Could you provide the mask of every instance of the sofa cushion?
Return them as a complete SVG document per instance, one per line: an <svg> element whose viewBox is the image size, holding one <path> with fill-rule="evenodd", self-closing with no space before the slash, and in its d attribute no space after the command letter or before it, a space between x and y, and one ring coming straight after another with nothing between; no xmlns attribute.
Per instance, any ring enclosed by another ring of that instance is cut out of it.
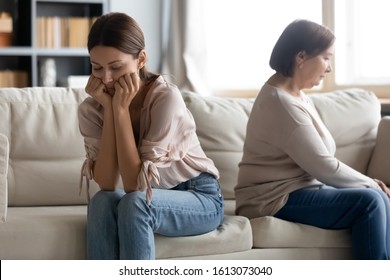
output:
<svg viewBox="0 0 390 280"><path fill-rule="evenodd" d="M223 194L226 199L231 199L235 197L234 192L234 187L237 181L238 169L238 164L241 160L242 156L243 145L246 133L246 127L248 119L253 103L253 99L235 98L227 98L208 96L204 96L184 90L182 94L187 107L191 111L197 126L197 134L202 147L207 155L213 160L221 175L220 181Z"/></svg>
<svg viewBox="0 0 390 280"><path fill-rule="evenodd" d="M8 140L6 136L0 133L0 219L3 223L6 219L7 213L8 200L8 196L7 192L8 188L7 183L8 163L9 151L9 145Z"/></svg>
<svg viewBox="0 0 390 280"><path fill-rule="evenodd" d="M373 178L377 178L381 180L389 186L390 184L390 168L389 164L390 154L390 150L389 146L390 140L390 117L383 117L379 125L377 139L374 151L368 168L367 175Z"/></svg>
<svg viewBox="0 0 390 280"><path fill-rule="evenodd" d="M379 100L372 92L361 89L346 89L320 94L310 94L309 96L324 123L331 133L337 145L336 157L348 165L363 173L367 172L368 163L374 148L378 124L381 118L381 108Z"/></svg>
<svg viewBox="0 0 390 280"><path fill-rule="evenodd" d="M295 248L302 247L307 248L311 247L315 248L322 247L326 248L339 247L351 247L351 233L349 229L341 230L327 230L303 224L285 221L274 217L267 216L265 217L255 218L250 221L253 234L253 243L255 248Z"/></svg>
<svg viewBox="0 0 390 280"><path fill-rule="evenodd" d="M8 206L29 206L86 204L86 195L79 196L79 189L80 171L85 155L83 140L79 132L77 114L78 107L87 94L82 90L64 88L1 88L0 93L0 132L7 136L9 143L8 188Z"/></svg>
<svg viewBox="0 0 390 280"><path fill-rule="evenodd" d="M223 224L213 231L202 235L183 237L169 237L158 235L156 235L155 248L156 246L156 258L159 259L187 257L192 256L215 255L246 251L252 249L252 233L249 221L247 218L239 216L225 216L224 219Z"/></svg>
<svg viewBox="0 0 390 280"><path fill-rule="evenodd" d="M201 144L206 153L215 163L221 174L220 180L225 199L234 199L234 187L236 183L238 172L238 165L241 160L243 147L246 134L246 127L254 99L206 96L184 90L182 94L188 108L193 115L197 126L197 133ZM368 164L375 142L377 127L380 120L380 102L372 92L360 89L346 89L324 93L307 94L334 138L337 146L336 156L342 161L361 172L366 173Z"/></svg>
<svg viewBox="0 0 390 280"><path fill-rule="evenodd" d="M6 223L0 223L0 259L81 259L86 259L86 240L87 206L80 206L16 207L10 207ZM170 238L159 235L155 237L156 258L171 258L187 256L197 256L247 251L252 248L252 233L248 218L236 216L226 216L222 225L215 230L206 234L195 236Z"/></svg>
<svg viewBox="0 0 390 280"><path fill-rule="evenodd" d="M86 258L86 234L87 208L84 204L83 206L58 206L36 207L10 207L8 210L7 221L0 224L0 259L5 260L19 259L30 260L69 259L73 260Z"/></svg>

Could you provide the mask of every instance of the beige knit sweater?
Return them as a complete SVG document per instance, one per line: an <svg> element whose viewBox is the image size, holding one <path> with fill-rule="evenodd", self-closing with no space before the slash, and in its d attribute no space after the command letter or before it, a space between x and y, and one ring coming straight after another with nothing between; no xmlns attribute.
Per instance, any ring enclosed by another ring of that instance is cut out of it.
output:
<svg viewBox="0 0 390 280"><path fill-rule="evenodd" d="M239 165L238 183L235 188L236 200L236 213L250 218L273 215L284 205L288 198L288 194L296 190L311 186L319 186L323 184L341 188L354 187L370 187L375 188L379 187L375 181L339 161L335 156L336 147L332 136L321 120L318 114L308 98L304 93L299 97L295 97L281 89L265 84L262 88L254 104L247 126L247 131L242 160Z"/></svg>

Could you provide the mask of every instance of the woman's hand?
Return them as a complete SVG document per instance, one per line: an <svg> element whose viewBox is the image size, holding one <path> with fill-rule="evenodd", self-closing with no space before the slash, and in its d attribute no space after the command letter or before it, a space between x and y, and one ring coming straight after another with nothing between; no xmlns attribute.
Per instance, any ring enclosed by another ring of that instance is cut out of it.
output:
<svg viewBox="0 0 390 280"><path fill-rule="evenodd" d="M112 102L112 97L107 93L106 88L101 79L99 79L92 75L90 75L87 84L85 88L86 92L105 108L108 106L111 106Z"/></svg>
<svg viewBox="0 0 390 280"><path fill-rule="evenodd" d="M140 87L141 81L137 73L129 73L131 74L126 74L120 78L115 84L115 93L113 99L113 108L118 109L123 109L128 110L131 103L136 96L139 91Z"/></svg>
<svg viewBox="0 0 390 280"><path fill-rule="evenodd" d="M390 190L386 185L385 183L380 180L376 179L373 180L379 185L383 192L385 192L389 199L390 199Z"/></svg>

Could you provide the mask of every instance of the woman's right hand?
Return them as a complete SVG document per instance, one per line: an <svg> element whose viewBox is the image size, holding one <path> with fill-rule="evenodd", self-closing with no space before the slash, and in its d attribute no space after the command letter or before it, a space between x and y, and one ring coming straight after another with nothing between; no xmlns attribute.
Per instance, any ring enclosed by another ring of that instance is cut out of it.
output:
<svg viewBox="0 0 390 280"><path fill-rule="evenodd" d="M106 88L101 79L94 77L96 76L90 75L87 84L85 88L86 92L99 103L105 108L108 106L111 106L112 102L112 97L107 93Z"/></svg>
<svg viewBox="0 0 390 280"><path fill-rule="evenodd" d="M115 84L115 93L113 98L113 102L114 108L120 108L124 109L128 111L131 103L134 99L138 93L140 89L141 82L140 78L137 73L133 72L134 73L129 73L122 76L118 80Z"/></svg>
<svg viewBox="0 0 390 280"><path fill-rule="evenodd" d="M385 191L385 193L390 200L390 188L386 186L386 184L380 180L376 179L374 179L374 180L379 186L382 190L384 193Z"/></svg>

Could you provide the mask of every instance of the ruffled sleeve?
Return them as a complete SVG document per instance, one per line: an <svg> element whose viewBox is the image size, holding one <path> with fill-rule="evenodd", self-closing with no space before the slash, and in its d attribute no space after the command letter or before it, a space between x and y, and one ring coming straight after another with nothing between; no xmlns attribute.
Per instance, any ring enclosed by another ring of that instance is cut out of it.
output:
<svg viewBox="0 0 390 280"><path fill-rule="evenodd" d="M189 145L188 141L190 141L189 137L185 137L181 140L180 149L177 148L174 143L165 148L163 146L165 141L157 142L152 142L144 139L141 149L141 153L143 162L142 166L141 171L138 177L138 186L143 186L144 190L146 187L146 195L147 203L150 204L152 195L152 185L161 188L160 183L160 176L158 168L165 168L170 166L172 161L178 161L182 159L186 155Z"/></svg>
<svg viewBox="0 0 390 280"><path fill-rule="evenodd" d="M85 177L86 189L86 196L89 203L90 197L90 191L89 193L90 182L93 178L93 168L99 149L103 123L102 118L103 113L100 105L95 101L91 98L87 98L84 102L80 104L78 112L80 133L84 138L84 145L86 153L86 157L82 165L81 170L79 186L79 194L81 195L83 184L83 180Z"/></svg>
<svg viewBox="0 0 390 280"><path fill-rule="evenodd" d="M138 184L142 189L146 189L147 202L150 204L152 191L152 186L158 188L168 188L170 187L160 185L160 177L159 168L169 168L173 162L182 160L186 156L191 145L192 136L195 130L195 125L192 118L189 118L186 107L179 91L171 88L169 90L160 92L157 97L153 100L153 105L146 109L146 115L148 119L144 122L150 124L145 132L140 148L140 153L143 164L138 179Z"/></svg>

